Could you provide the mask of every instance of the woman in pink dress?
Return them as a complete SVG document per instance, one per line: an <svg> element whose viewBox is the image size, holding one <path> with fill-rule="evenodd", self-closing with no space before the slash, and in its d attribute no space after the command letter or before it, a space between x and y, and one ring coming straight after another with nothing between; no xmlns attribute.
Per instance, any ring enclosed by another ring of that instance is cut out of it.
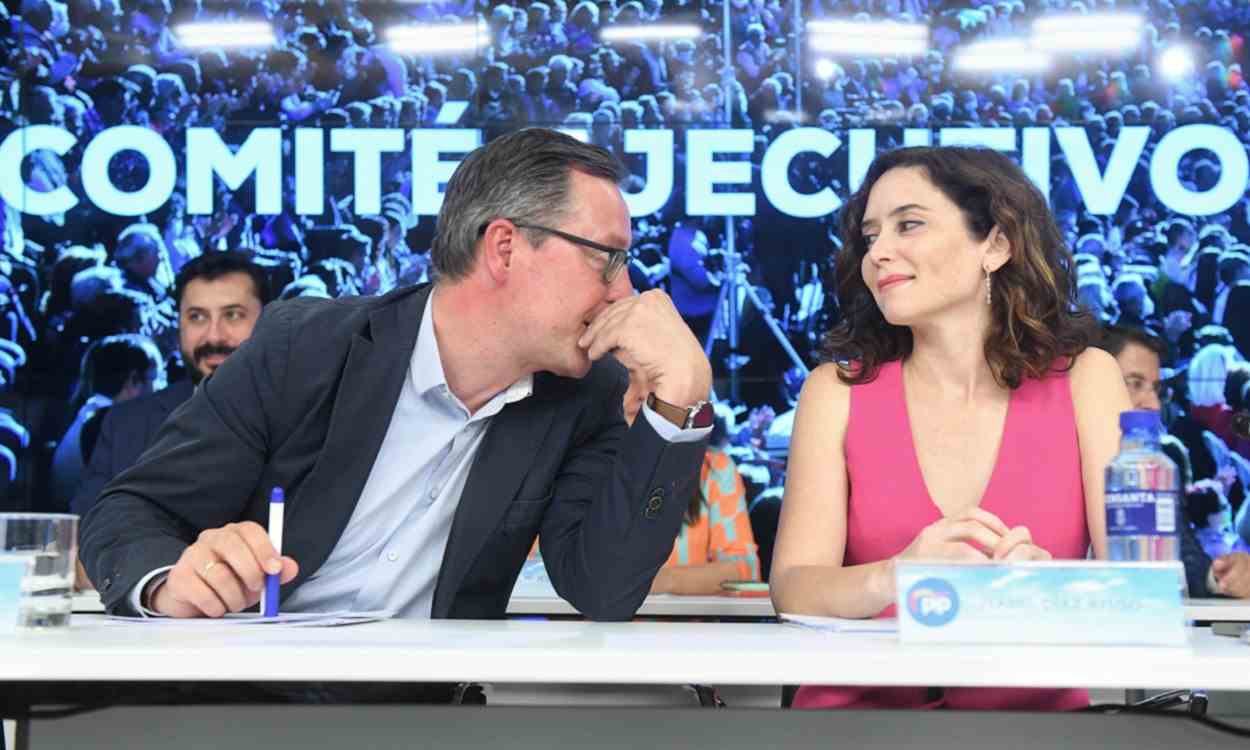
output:
<svg viewBox="0 0 1250 750"><path fill-rule="evenodd" d="M896 559L1034 560L1106 557L1103 469L1119 448L1118 414L1132 407L1115 359L1090 345L1097 331L1093 319L1074 305L1073 263L1044 198L1009 157L983 148L924 148L897 149L879 156L843 211L843 244L835 270L842 319L826 338L825 360L808 378L799 402L771 578L772 595L777 611L854 618L894 616ZM928 688L802 687L793 704L805 708L947 708L1060 710L1089 705L1086 691L946 688L936 685Z"/></svg>

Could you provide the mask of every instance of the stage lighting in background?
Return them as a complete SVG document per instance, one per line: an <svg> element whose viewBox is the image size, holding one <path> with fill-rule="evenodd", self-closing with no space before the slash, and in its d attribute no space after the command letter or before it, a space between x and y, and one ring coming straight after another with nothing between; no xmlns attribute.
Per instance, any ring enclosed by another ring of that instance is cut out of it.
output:
<svg viewBox="0 0 1250 750"><path fill-rule="evenodd" d="M1174 82L1182 80L1194 71L1194 60L1191 51L1184 46L1174 45L1166 49L1159 57L1157 64L1161 75L1164 79Z"/></svg>
<svg viewBox="0 0 1250 750"><path fill-rule="evenodd" d="M1052 62L1051 56L1044 52L1033 48L1027 39L1002 39L976 42L956 49L952 61L951 70L968 73L991 72L1006 72L1031 73L1046 70Z"/></svg>
<svg viewBox="0 0 1250 750"><path fill-rule="evenodd" d="M392 51L402 53L430 54L466 52L473 52L492 43L489 32L484 23L455 23L453 24L419 24L388 27L385 31L387 45Z"/></svg>
<svg viewBox="0 0 1250 750"><path fill-rule="evenodd" d="M814 51L841 55L879 57L923 55L929 48L929 29L925 25L888 22L814 21L807 25L808 43Z"/></svg>
<svg viewBox="0 0 1250 750"><path fill-rule="evenodd" d="M1049 15L1035 20L1032 26L1032 45L1035 49L1050 52L1101 52L1108 53L1129 51L1137 47L1141 42L1144 19L1139 14L1125 13L1098 13Z"/></svg>
<svg viewBox="0 0 1250 750"><path fill-rule="evenodd" d="M650 25L620 25L612 26L602 29L600 37L603 42L622 41L638 41L661 40L696 39L700 36L702 30L695 24L652 24Z"/></svg>
<svg viewBox="0 0 1250 750"><path fill-rule="evenodd" d="M231 22L204 22L179 24L173 27L179 46L186 48L206 48L227 47L232 48L273 46L277 40L270 25L263 22L229 21Z"/></svg>
<svg viewBox="0 0 1250 750"><path fill-rule="evenodd" d="M831 60L825 59L821 59L815 62L815 73L820 79L825 80L832 78L835 73L835 65Z"/></svg>

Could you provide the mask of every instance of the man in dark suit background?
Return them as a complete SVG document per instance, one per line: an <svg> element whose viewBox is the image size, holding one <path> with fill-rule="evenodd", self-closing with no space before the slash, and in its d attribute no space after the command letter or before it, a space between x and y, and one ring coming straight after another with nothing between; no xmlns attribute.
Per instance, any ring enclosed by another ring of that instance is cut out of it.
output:
<svg viewBox="0 0 1250 750"><path fill-rule="evenodd" d="M170 413L190 397L196 384L211 373L250 336L264 305L266 280L262 269L239 252L210 252L188 262L180 271L175 282L174 299L179 311L179 347L186 377L157 392L101 410L99 432L88 467L75 492L70 506L73 513L84 516L94 507L104 486L122 471L132 466L151 443L158 429Z"/></svg>
<svg viewBox="0 0 1250 750"><path fill-rule="evenodd" d="M1102 339L1095 345L1114 355L1121 369L1135 410L1161 411L1163 387L1161 375L1161 361L1166 347L1160 339L1144 329L1127 326L1111 326L1104 329ZM1238 552L1222 555L1213 561L1204 551L1184 513L1180 512L1180 554L1186 573L1189 597L1206 597L1221 595L1238 598L1250 597L1250 555ZM1182 438L1165 434L1163 448L1178 463L1182 498L1193 479L1189 453Z"/></svg>
<svg viewBox="0 0 1250 750"><path fill-rule="evenodd" d="M657 290L636 296L622 273L631 237L629 214L618 186L625 172L609 152L546 129L528 129L504 136L470 154L448 182L432 254L436 283L375 298L290 300L269 306L252 336L170 417L138 464L113 480L82 524L82 558L110 613L213 617L255 605L265 572L282 575L284 608L291 610L390 609L405 617L501 618L524 559L540 529L543 555L555 589L588 617L627 620L638 608L671 548L696 481L711 422L709 363L667 296ZM620 407L628 379L623 365L646 372L653 389L642 417L627 430ZM261 525L273 487L286 490L286 536L280 560Z"/></svg>

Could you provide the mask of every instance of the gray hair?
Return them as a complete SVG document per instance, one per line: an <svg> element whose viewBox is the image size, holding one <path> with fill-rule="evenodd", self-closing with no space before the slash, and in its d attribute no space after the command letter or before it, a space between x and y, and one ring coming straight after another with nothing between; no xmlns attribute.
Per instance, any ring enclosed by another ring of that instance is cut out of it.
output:
<svg viewBox="0 0 1250 750"><path fill-rule="evenodd" d="M569 210L569 190L571 170L620 184L627 175L626 170L610 152L554 130L543 128L528 128L502 136L469 154L453 173L447 185L443 204L437 219L436 232L431 251L431 262L438 277L449 282L469 275L475 264L480 233L492 221L502 218L524 223L552 225L560 222ZM541 232L525 230L528 239L536 246L542 242Z"/></svg>

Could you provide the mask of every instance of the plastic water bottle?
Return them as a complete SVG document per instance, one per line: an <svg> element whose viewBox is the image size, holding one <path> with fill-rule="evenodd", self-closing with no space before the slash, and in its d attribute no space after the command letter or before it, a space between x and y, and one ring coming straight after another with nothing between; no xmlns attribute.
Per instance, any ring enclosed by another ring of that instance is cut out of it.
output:
<svg viewBox="0 0 1250 750"><path fill-rule="evenodd" d="M1178 532L1180 491L1178 466L1161 450L1160 441L1163 429L1159 413L1151 411L1128 411L1119 415L1122 435L1120 450L1106 469L1106 520L1110 561L1180 561Z"/></svg>

